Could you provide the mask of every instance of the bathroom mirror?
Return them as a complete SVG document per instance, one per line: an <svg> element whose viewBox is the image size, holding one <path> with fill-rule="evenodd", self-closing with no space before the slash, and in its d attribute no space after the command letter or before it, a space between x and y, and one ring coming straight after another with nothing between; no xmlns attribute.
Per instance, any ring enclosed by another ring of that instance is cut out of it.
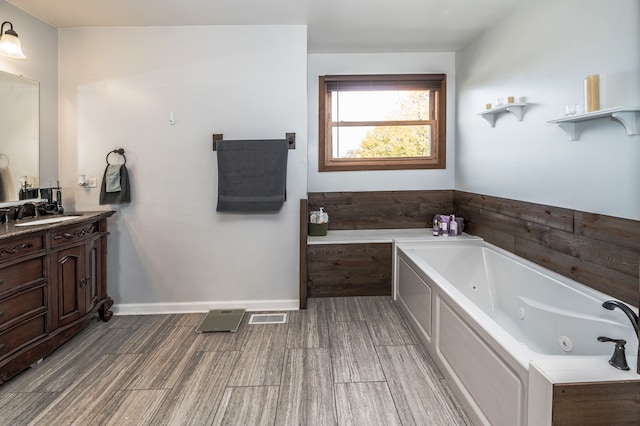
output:
<svg viewBox="0 0 640 426"><path fill-rule="evenodd" d="M23 77L0 71L0 203L12 202L20 199L20 190L23 189L23 198L38 198L39 178L39 83Z"/></svg>

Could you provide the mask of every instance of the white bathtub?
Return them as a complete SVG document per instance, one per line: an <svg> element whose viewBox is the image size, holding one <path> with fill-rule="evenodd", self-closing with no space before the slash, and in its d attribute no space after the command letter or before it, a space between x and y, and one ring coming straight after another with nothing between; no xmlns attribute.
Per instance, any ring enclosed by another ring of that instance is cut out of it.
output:
<svg viewBox="0 0 640 426"><path fill-rule="evenodd" d="M628 319L621 310L612 311L602 308L602 302L612 298L480 240L457 240L453 238L441 238L437 241L396 243L394 282L394 293L399 305L418 332L429 352L439 366L474 423L513 426L540 423L541 414L528 412L528 406L541 406L529 386L531 365L537 361L539 365L566 365L570 356L573 370L579 365L589 365L588 373L602 380L637 380L640 376L634 375L638 340ZM597 342L598 335L627 340L627 359L632 370L624 373L612 367L607 362L613 352L613 344Z"/></svg>

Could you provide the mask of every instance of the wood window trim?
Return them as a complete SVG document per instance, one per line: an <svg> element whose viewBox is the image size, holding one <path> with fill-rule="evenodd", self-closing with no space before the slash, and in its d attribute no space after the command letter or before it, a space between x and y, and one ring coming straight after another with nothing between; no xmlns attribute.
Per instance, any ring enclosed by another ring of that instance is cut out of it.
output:
<svg viewBox="0 0 640 426"><path fill-rule="evenodd" d="M428 169L446 169L446 74L402 74L400 75L354 75L332 76L319 76L319 162L318 166L319 172L348 171ZM411 85L411 81L419 81L426 84L435 91L436 96L430 96L432 115L437 110L437 117L429 117L438 123L433 134L432 153L431 157L379 158L356 159L350 158L332 158L330 103L330 95L326 87L336 81L348 84L356 84L366 82L371 82L373 87L390 87Z"/></svg>

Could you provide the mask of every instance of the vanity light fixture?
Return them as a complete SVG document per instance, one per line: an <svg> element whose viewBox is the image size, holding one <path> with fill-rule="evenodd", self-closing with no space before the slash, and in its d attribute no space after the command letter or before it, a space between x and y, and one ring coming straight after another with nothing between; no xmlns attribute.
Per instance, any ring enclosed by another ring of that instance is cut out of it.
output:
<svg viewBox="0 0 640 426"><path fill-rule="evenodd" d="M6 21L1 24L0 30L0 54L13 58L22 59L26 58L21 48L21 44L17 34L13 29L12 22ZM4 29L6 24L10 27L5 31Z"/></svg>

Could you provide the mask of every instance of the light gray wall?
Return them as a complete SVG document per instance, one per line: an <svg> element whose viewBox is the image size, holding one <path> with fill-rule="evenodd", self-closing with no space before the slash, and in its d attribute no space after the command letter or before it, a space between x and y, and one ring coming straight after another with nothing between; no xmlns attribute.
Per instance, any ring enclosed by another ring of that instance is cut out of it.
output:
<svg viewBox="0 0 640 426"><path fill-rule="evenodd" d="M452 189L454 180L455 134L455 92L456 88L455 67L455 54L450 52L441 53L398 53L376 54L309 54L308 59L309 162L308 175L309 192L334 191L374 191L399 190ZM447 167L442 170L420 170L349 172L318 172L318 77L322 75L343 74L397 74L426 73L447 73Z"/></svg>
<svg viewBox="0 0 640 426"><path fill-rule="evenodd" d="M621 124L608 119L586 122L579 127L579 140L572 142L563 130L546 122L564 116L565 104L583 103L583 77L599 73L601 108L640 106L640 3L636 0L619 0L604 2L597 0L541 0L521 2L510 14L456 55L458 97L455 189L640 220L640 135L629 136ZM498 97L526 97L527 105L522 123L509 113L498 116L494 129L477 114Z"/></svg>
<svg viewBox="0 0 640 426"><path fill-rule="evenodd" d="M99 205L99 189L79 189L76 184L78 173L102 180L107 152L124 147L132 183L132 204L112 207L117 211L110 224L109 249L109 290L120 312L205 310L216 307L235 306L254 308L298 307L298 235L299 199L306 197L307 144L306 139L306 26L196 26L192 27L136 27L64 29L60 32L61 179L75 194L75 203L67 206L77 210L105 209ZM288 151L287 202L279 214L240 215L216 213L217 189L217 159L212 147L212 133L223 133L226 139L284 138L286 132L296 132L296 149ZM175 115L175 126L169 123L170 112Z"/></svg>
<svg viewBox="0 0 640 426"><path fill-rule="evenodd" d="M0 56L0 70L38 81L40 85L40 181L44 187L50 181L55 184L58 172L58 88L57 84L58 70L58 31L54 28L40 20L3 1L0 4L0 22L10 21L19 37L26 59L16 59Z"/></svg>

